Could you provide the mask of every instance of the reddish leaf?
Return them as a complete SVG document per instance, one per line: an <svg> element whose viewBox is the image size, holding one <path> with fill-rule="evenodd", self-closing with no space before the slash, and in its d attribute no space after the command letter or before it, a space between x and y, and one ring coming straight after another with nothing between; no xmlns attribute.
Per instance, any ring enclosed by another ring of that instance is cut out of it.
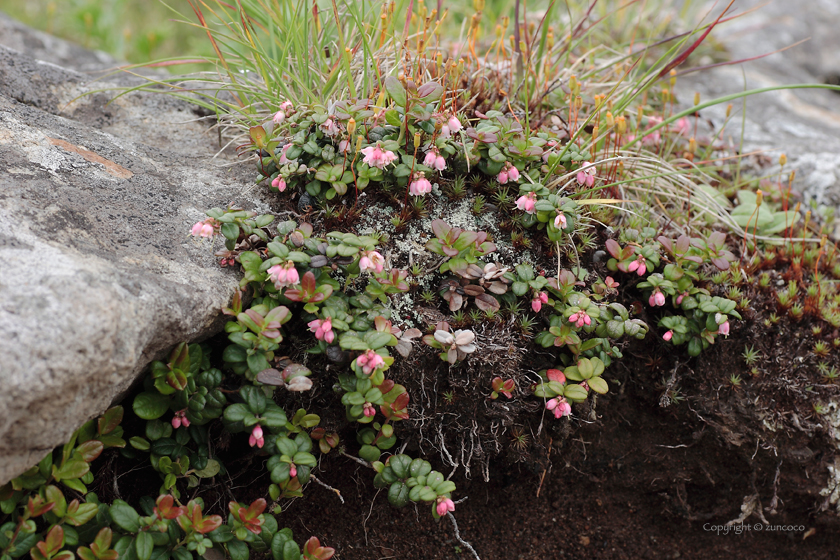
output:
<svg viewBox="0 0 840 560"><path fill-rule="evenodd" d="M110 433L122 422L124 410L122 406L117 406L109 409L105 413L98 421L98 433L102 435Z"/></svg>
<svg viewBox="0 0 840 560"><path fill-rule="evenodd" d="M254 501L249 507L244 514L243 517L250 520L254 519L263 513L263 512L267 506L266 499L261 498Z"/></svg>
<svg viewBox="0 0 840 560"><path fill-rule="evenodd" d="M35 495L33 499L31 495L27 505L27 509L31 518L38 517L51 510L56 506L55 502L44 502L40 495Z"/></svg>
<svg viewBox="0 0 840 560"><path fill-rule="evenodd" d="M316 288L316 280L314 275L311 271L307 271L304 275L301 281L301 285L306 295L309 295L315 292Z"/></svg>
<svg viewBox="0 0 840 560"><path fill-rule="evenodd" d="M334 556L335 550L329 547L321 547L319 541L316 537L312 537L304 544L304 554L308 559L317 560L328 560Z"/></svg>
<svg viewBox="0 0 840 560"><path fill-rule="evenodd" d="M223 521L221 517L217 515L213 515L205 518L198 524L195 527L196 531L202 534L208 533L216 529L221 525Z"/></svg>
<svg viewBox="0 0 840 560"><path fill-rule="evenodd" d="M37 549L41 552L42 555L49 558L54 555L60 550L64 543L64 529L59 525L55 525L47 534L45 540L36 544Z"/></svg>
<svg viewBox="0 0 840 560"><path fill-rule="evenodd" d="M285 382L281 372L276 369L271 368L262 371L258 374L256 379L257 381L266 385L279 386L285 385Z"/></svg>
<svg viewBox="0 0 840 560"><path fill-rule="evenodd" d="M104 449L104 446L102 442L97 440L91 440L75 448L76 452L85 462L89 463L96 459L101 454Z"/></svg>

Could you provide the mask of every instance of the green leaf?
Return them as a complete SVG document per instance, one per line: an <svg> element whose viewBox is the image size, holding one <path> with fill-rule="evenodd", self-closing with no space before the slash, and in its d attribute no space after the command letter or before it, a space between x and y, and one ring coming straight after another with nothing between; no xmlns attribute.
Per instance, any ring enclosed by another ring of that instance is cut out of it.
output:
<svg viewBox="0 0 840 560"><path fill-rule="evenodd" d="M137 535L135 542L135 546L138 560L150 560L152 552L154 548L154 544L151 535L147 532L142 532Z"/></svg>
<svg viewBox="0 0 840 560"><path fill-rule="evenodd" d="M376 350L385 346L392 342L396 338L390 333L374 331L370 331L363 336L365 341L371 349Z"/></svg>
<svg viewBox="0 0 840 560"><path fill-rule="evenodd" d="M140 526L140 517L136 510L125 502L118 499L109 508L111 519L121 528L130 533L134 533L138 531Z"/></svg>
<svg viewBox="0 0 840 560"><path fill-rule="evenodd" d="M142 437L135 436L131 438L130 437L129 442L132 447L141 451L149 451L150 447L149 441Z"/></svg>
<svg viewBox="0 0 840 560"><path fill-rule="evenodd" d="M388 499L390 503L397 507L404 507L409 501L409 489L404 482L399 481L393 483L390 487L388 493Z"/></svg>
<svg viewBox="0 0 840 560"><path fill-rule="evenodd" d="M232 560L248 560L249 556L249 548L247 544L239 540L234 539L226 543L226 546Z"/></svg>
<svg viewBox="0 0 840 560"><path fill-rule="evenodd" d="M240 230L238 225L234 223L224 223L221 228L221 232L225 238L234 241L238 240Z"/></svg>
<svg viewBox="0 0 840 560"><path fill-rule="evenodd" d="M371 463L376 461L380 458L381 453L378 448L370 445L363 445L360 449L359 456Z"/></svg>
<svg viewBox="0 0 840 560"><path fill-rule="evenodd" d="M217 460L213 459L208 459L207 464L205 468L195 471L196 476L200 478L210 478L216 475L220 470L220 464Z"/></svg>
<svg viewBox="0 0 840 560"><path fill-rule="evenodd" d="M606 394L609 388L607 382L601 377L591 377L587 382L590 388L594 391L600 394Z"/></svg>
<svg viewBox="0 0 840 560"><path fill-rule="evenodd" d="M401 82L395 76L387 76L384 81L385 88L390 96L399 107L406 107L406 92Z"/></svg>
<svg viewBox="0 0 840 560"><path fill-rule="evenodd" d="M158 393L144 392L136 396L131 407L137 416L145 420L151 420L156 419L163 415L169 408L169 398Z"/></svg>
<svg viewBox="0 0 840 560"><path fill-rule="evenodd" d="M90 469L89 464L80 459L74 459L66 463L60 468L53 467L55 470L53 474L57 480L77 479L85 475Z"/></svg>

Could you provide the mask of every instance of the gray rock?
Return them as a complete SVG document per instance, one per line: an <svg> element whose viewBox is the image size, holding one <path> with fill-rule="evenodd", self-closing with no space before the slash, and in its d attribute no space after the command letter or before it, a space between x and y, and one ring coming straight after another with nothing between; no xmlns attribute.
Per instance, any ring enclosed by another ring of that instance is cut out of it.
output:
<svg viewBox="0 0 840 560"><path fill-rule="evenodd" d="M86 85L90 77L0 45L0 333L0 485L40 460L52 447L62 444L81 423L103 412L117 396L126 391L151 360L163 357L178 342L205 338L221 329L220 308L227 305L238 284L237 273L217 267L210 245L193 240L188 234L191 224L203 218L205 209L235 201L248 208L267 211L267 204L257 198L252 168L229 153L213 158L219 148L217 135L189 104L167 96L147 94L125 96L107 106L104 93L76 99L80 94L107 84ZM53 59L60 62L70 58L87 65L100 58L56 39L26 30L0 19L0 40L42 54L70 53Z"/></svg>
<svg viewBox="0 0 840 560"><path fill-rule="evenodd" d="M737 66L726 66L682 78L678 87L682 100L690 100L694 91L700 91L704 100L749 89L801 83L822 83L840 76L840 4L834 0L805 0L798 2L751 0L736 0L733 14L757 8L744 16L723 24L714 33L729 50L732 60L744 59L772 52L809 38L807 42L782 52ZM759 94L748 98L744 134L744 151L762 150L775 161L782 152L789 158L784 172L797 171L794 188L803 194L804 201L840 207L840 91L798 89ZM740 139L742 102L734 100L732 120L725 135L737 146ZM718 124L724 120L725 104L702 112ZM777 166L766 171L771 174L779 172ZM726 5L717 4L715 15Z"/></svg>

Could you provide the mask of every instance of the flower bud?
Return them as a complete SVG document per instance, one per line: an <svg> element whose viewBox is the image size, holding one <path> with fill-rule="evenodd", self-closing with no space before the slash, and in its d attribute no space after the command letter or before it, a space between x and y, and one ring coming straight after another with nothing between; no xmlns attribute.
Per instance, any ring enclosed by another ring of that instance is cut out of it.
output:
<svg viewBox="0 0 840 560"><path fill-rule="evenodd" d="M614 118L612 113L608 111L606 114L606 123L608 127L612 128L615 124L615 118Z"/></svg>
<svg viewBox="0 0 840 560"><path fill-rule="evenodd" d="M485 0L473 0L473 6L476 11L479 12L483 11L483 10L485 6Z"/></svg>
<svg viewBox="0 0 840 560"><path fill-rule="evenodd" d="M782 153L779 158L779 165L782 166L786 165L787 160L786 155L787 154Z"/></svg>
<svg viewBox="0 0 840 560"><path fill-rule="evenodd" d="M700 104L700 98L701 100L700 94L699 92L695 92L694 97L694 105L696 106Z"/></svg>
<svg viewBox="0 0 840 560"><path fill-rule="evenodd" d="M756 206L757 208L761 206L763 198L763 194L762 190L758 189L756 193Z"/></svg>
<svg viewBox="0 0 840 560"><path fill-rule="evenodd" d="M356 129L356 123L355 119L351 117L348 121L347 124L346 129L347 127L348 136L352 136Z"/></svg>
<svg viewBox="0 0 840 560"><path fill-rule="evenodd" d="M730 117L733 106L731 103L727 105L726 112L726 118L728 118Z"/></svg>

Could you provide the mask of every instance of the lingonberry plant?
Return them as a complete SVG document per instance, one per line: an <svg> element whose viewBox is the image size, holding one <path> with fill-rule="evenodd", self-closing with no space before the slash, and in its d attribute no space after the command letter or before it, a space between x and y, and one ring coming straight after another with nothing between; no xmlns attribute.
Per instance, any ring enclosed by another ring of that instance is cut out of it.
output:
<svg viewBox="0 0 840 560"><path fill-rule="evenodd" d="M278 214L258 214L232 206L210 210L190 231L201 240L225 239L219 264L241 270L240 290L223 312L228 318L220 360L208 344L179 344L166 361L154 362L131 408L144 428L129 438L123 456L147 458L160 479L159 497L108 506L85 492L91 478L87 465L104 447L124 445L112 410L103 425L83 427L76 439L0 492L4 513L15 516L0 532L0 556L69 560L72 545L83 559L194 557L215 548L238 560L252 551L278 559L328 559L333 553L313 537L301 549L277 523L281 501L302 496L326 455L349 457L371 469L375 486L387 488L391 504L429 503L433 517L452 516L456 486L425 459L406 456L396 444L418 443L411 424L440 428L441 461L447 458L443 418L409 389L417 379L428 402L426 375L451 386L440 390L447 408L472 400L457 383L473 374L483 407L502 407L533 396L558 420L572 415L579 403L610 393L609 369L633 341L644 339L653 324L661 330L648 344L684 345L693 357L730 332L744 298L716 296L709 274L738 285L726 232L742 237L741 261L776 233L791 239L800 214L782 193L777 201L718 173L714 161L735 156L713 136L701 136L699 111L750 92L675 109L676 68L701 46L697 29L650 46L637 56L635 30L617 57L604 61L587 43L599 26L571 25L563 41L556 41L558 6L550 4L538 26L515 20L510 50L505 40L510 18L501 19L497 33L480 33L486 3L476 0L463 46L445 44L446 14L411 3L404 13L394 3L334 2L327 18L319 5L243 0L237 4L204 2L194 10L229 78L197 101L217 114L222 128L239 136L239 154L252 160ZM823 274L840 275L840 266L824 247L806 252L807 219L801 249L790 242L764 259L789 263L793 282L773 300L797 322L809 315L840 326L837 296ZM229 501L228 510L206 516L201 499L187 499L230 466L212 444L211 429L232 441L269 474L253 484L263 496L248 504ZM538 376L484 366L489 357L519 353L546 357ZM390 219L361 228L358 223L367 210L384 212ZM86 496L85 502L60 500L58 483ZM796 285L813 269L813 283L800 293ZM221 20L223 32L214 31L206 10ZM625 37L625 28L602 35ZM468 212L454 211L463 198ZM494 42L482 50L481 35Z"/></svg>

